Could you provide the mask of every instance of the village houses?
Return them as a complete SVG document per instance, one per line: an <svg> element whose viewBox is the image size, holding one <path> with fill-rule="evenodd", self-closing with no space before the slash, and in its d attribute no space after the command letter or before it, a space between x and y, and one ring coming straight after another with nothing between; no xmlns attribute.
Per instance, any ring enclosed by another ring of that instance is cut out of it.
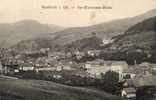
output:
<svg viewBox="0 0 156 100"><path fill-rule="evenodd" d="M138 77L147 76L156 75L156 70L155 70L156 68L156 64L154 64L146 62L142 62L141 64L135 65L130 65L129 64L128 69L124 69L122 73L123 80L124 79L128 79L126 78L132 79Z"/></svg>

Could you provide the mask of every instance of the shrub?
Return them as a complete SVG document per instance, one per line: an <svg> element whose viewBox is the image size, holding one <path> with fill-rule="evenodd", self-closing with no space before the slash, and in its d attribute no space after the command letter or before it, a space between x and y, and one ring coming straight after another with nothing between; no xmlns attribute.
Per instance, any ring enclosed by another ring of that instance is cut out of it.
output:
<svg viewBox="0 0 156 100"><path fill-rule="evenodd" d="M109 71L107 72L103 75L102 74L101 84L102 82L101 87L104 91L114 94L116 94L118 92L119 86L118 88L119 74L117 72Z"/></svg>

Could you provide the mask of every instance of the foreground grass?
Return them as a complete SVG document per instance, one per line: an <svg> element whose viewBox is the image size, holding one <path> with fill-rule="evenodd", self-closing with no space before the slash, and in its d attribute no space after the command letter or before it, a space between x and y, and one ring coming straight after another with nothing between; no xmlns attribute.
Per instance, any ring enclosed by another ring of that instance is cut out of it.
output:
<svg viewBox="0 0 156 100"><path fill-rule="evenodd" d="M82 88L67 86L51 82L38 80L26 80L8 79L0 79L0 100L121 100L119 97L113 96L109 94L99 91L90 89Z"/></svg>

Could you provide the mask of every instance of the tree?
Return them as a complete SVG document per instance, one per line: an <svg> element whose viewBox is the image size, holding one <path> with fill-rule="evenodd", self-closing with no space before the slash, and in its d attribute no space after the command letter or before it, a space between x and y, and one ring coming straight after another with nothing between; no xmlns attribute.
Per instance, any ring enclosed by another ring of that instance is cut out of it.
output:
<svg viewBox="0 0 156 100"><path fill-rule="evenodd" d="M156 62L156 20L154 21L154 25L155 37L155 42L152 46L153 54L152 53L152 58L153 62Z"/></svg>
<svg viewBox="0 0 156 100"><path fill-rule="evenodd" d="M110 71L106 72L106 73L102 75L102 84L101 88L105 91L110 93L115 94L119 91L118 90L119 86L118 88L119 74L117 72Z"/></svg>
<svg viewBox="0 0 156 100"><path fill-rule="evenodd" d="M128 50L130 51L126 52L127 57L126 55L126 60L128 64L132 65L136 64L140 64L142 62L147 59L147 54L142 50L144 49L138 49L134 48L133 50Z"/></svg>

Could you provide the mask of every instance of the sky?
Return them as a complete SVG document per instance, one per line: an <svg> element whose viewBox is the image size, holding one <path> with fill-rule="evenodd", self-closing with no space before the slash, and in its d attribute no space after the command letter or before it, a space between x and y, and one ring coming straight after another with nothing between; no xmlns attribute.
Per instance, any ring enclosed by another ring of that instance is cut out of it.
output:
<svg viewBox="0 0 156 100"><path fill-rule="evenodd" d="M53 24L66 27L75 27L92 25L117 19L120 19L135 16L146 12L156 8L156 0L0 0L0 23L15 23L13 22L29 19L31 19L39 21L40 23ZM80 7L88 6L89 7L100 7L104 6L106 7L110 7L113 9L78 9L78 5ZM63 6L67 6L70 8L68 9L62 9ZM71 8L74 7L74 9Z"/></svg>

